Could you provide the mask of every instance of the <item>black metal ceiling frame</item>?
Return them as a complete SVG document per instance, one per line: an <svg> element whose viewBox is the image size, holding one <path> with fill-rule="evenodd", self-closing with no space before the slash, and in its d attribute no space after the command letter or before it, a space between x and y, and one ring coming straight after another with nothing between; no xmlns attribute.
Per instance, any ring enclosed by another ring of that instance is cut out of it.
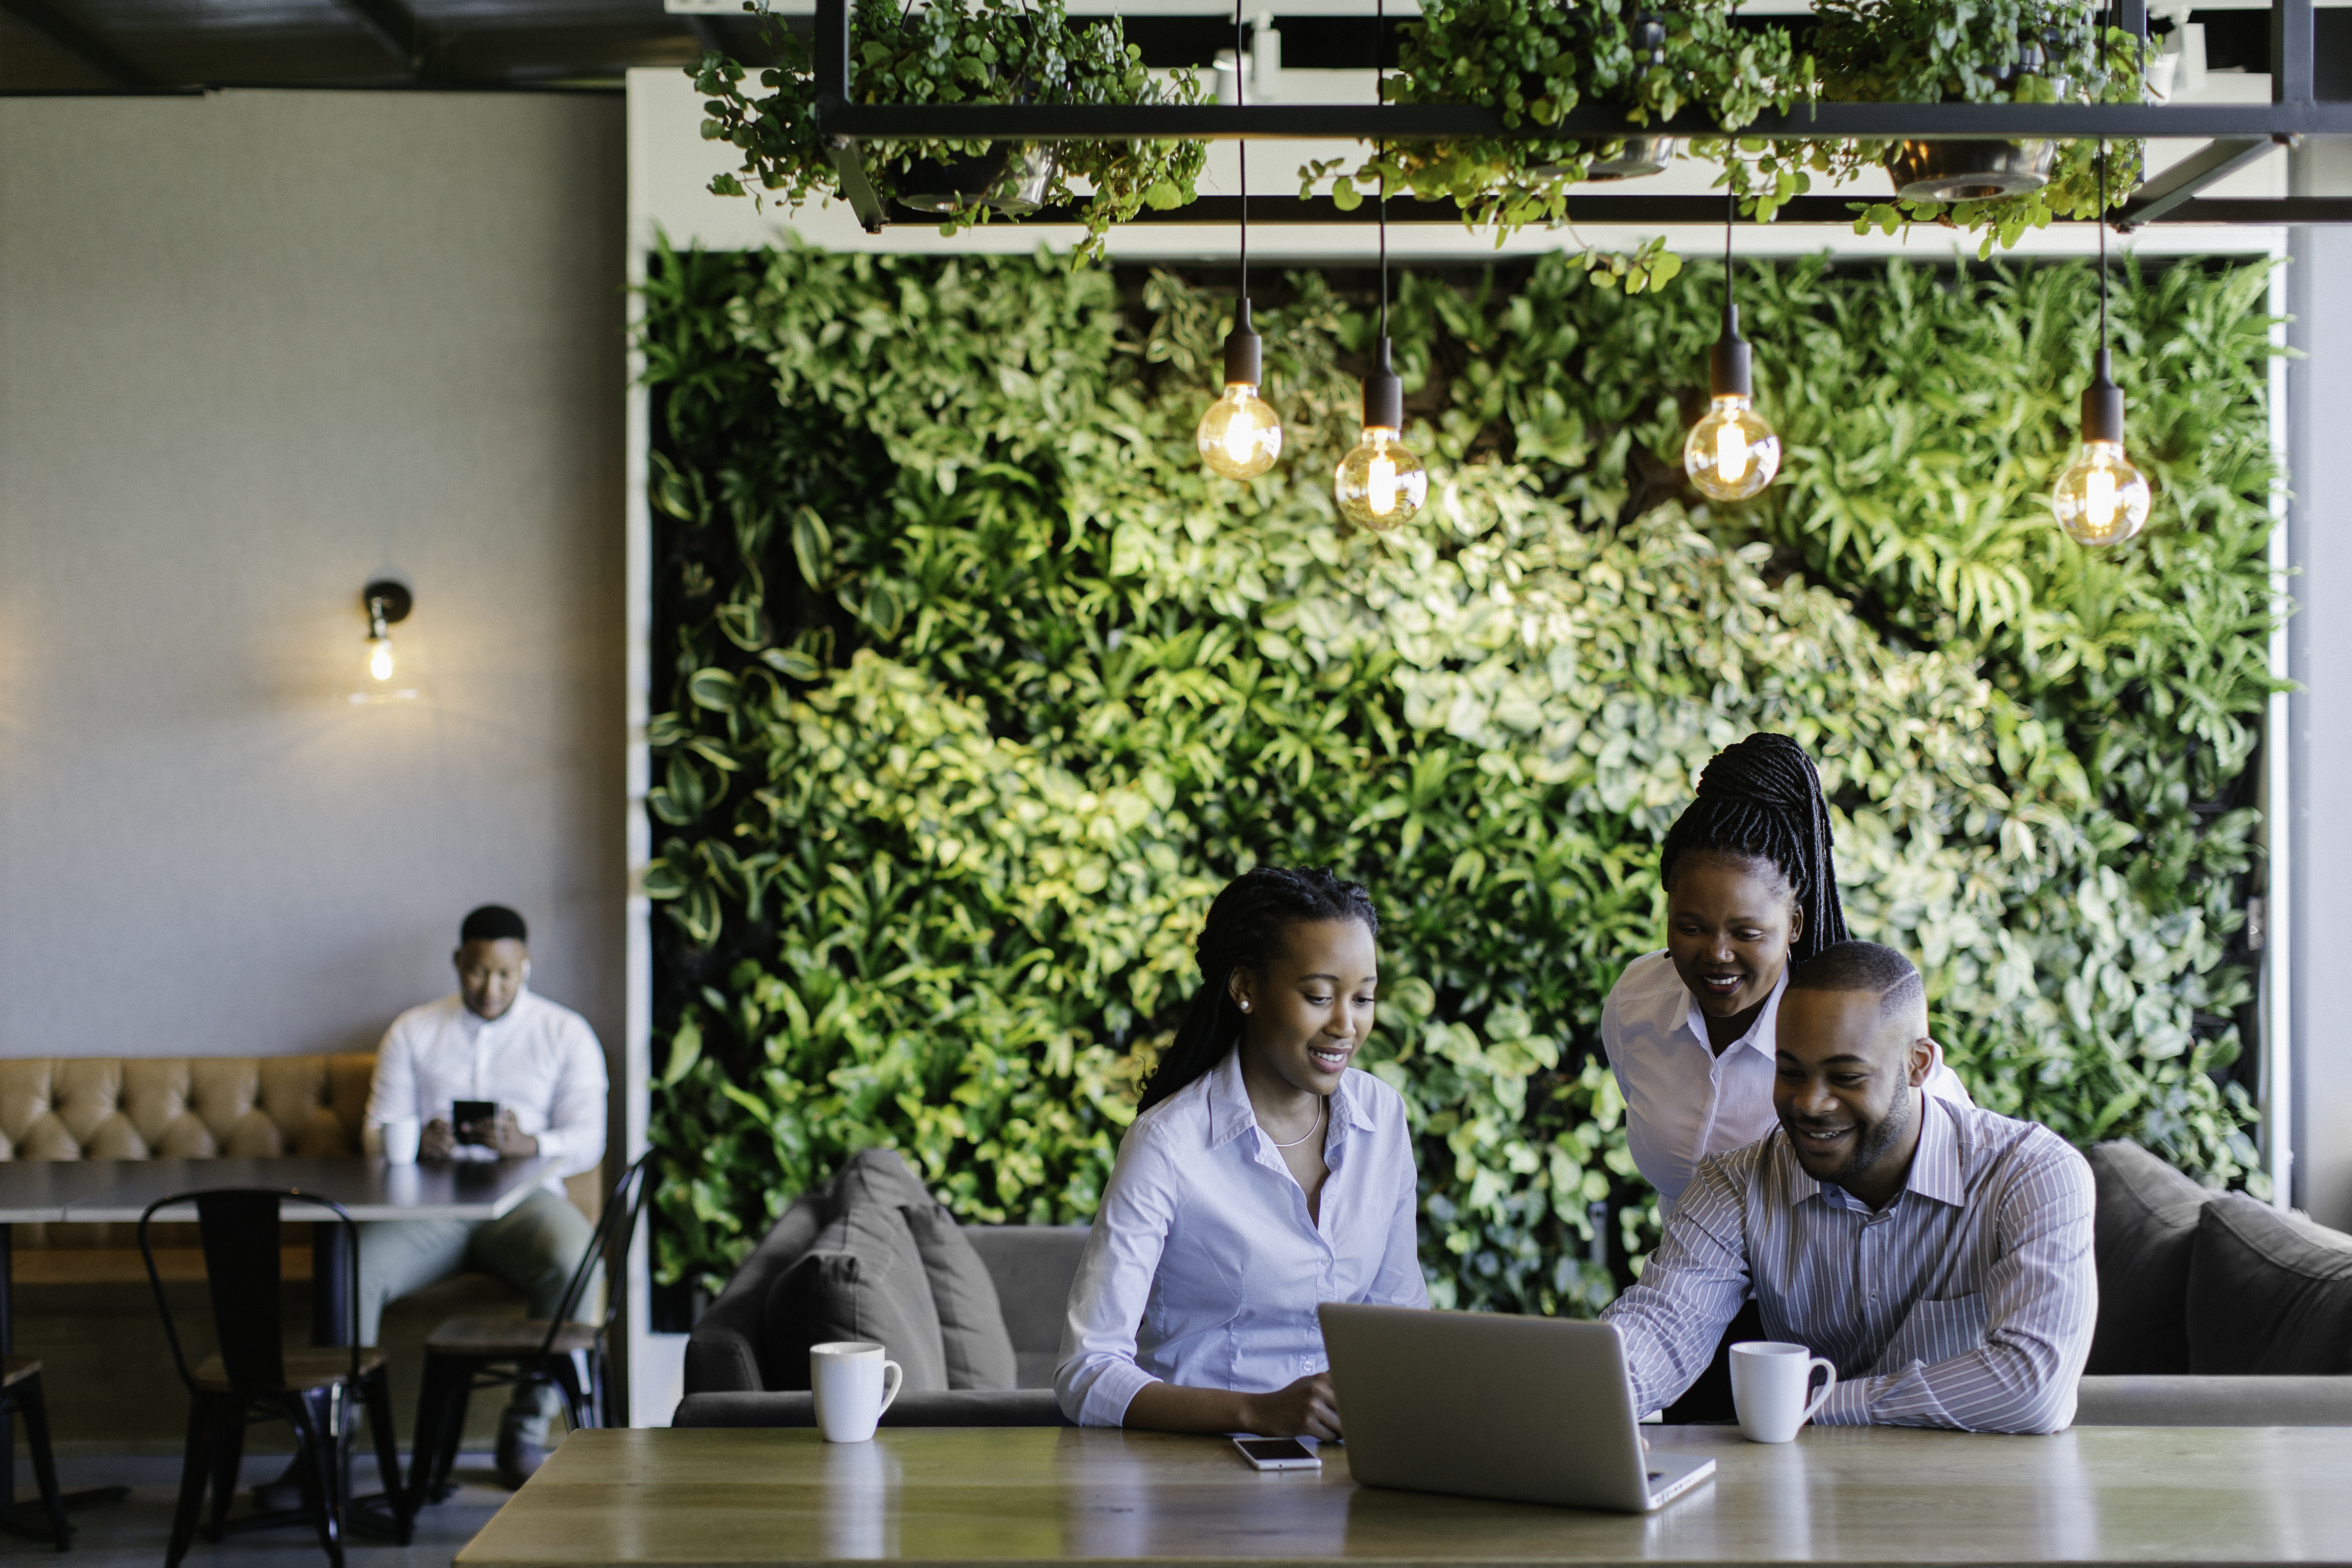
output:
<svg viewBox="0 0 2352 1568"><path fill-rule="evenodd" d="M2189 138L2209 145L2141 185L2109 221L2121 231L2155 222L2237 225L2352 224L2352 198L2200 199L2200 194L2235 171L2305 137L2352 137L2352 104L2315 100L2313 0L2273 0L2271 8L2271 103L2263 104L1819 103L1761 116L1736 134L1777 139L1866 138L1934 140ZM816 0L814 37L817 120L852 211L869 234L888 224L887 208L866 174L861 142L912 140L1072 141L1189 140L1393 142L1530 134L1505 130L1490 111L1465 105L868 105L850 102L848 0ZM1719 198L1605 194L1576 196L1573 214L1580 224L1643 226L1721 221ZM1254 198L1249 216L1256 223L1373 221L1369 205L1342 214L1326 200ZM1541 134L1554 140L1613 141L1633 130L1614 109L1582 107ZM1853 224L1852 198L1820 196L1784 205L1777 222ZM1390 200L1389 223L1461 222L1452 204ZM1209 197L1171 212L1141 214L1140 222L1217 222L1225 201ZM1689 110L1641 130L1687 137L1718 132L1709 118ZM2147 0L2119 0L2118 25L2147 39Z"/></svg>

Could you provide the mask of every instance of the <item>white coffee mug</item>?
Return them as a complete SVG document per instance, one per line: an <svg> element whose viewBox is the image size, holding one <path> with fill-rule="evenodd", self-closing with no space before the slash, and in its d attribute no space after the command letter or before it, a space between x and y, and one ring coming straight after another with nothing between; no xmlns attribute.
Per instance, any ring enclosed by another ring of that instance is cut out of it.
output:
<svg viewBox="0 0 2352 1568"><path fill-rule="evenodd" d="M883 1344L868 1342L832 1342L811 1347L811 1377L818 1425L826 1442L860 1443L873 1438L880 1416L896 1399L904 1380L900 1363L887 1360Z"/></svg>
<svg viewBox="0 0 2352 1568"><path fill-rule="evenodd" d="M417 1119L411 1118L387 1121L380 1126L383 1153L390 1165L412 1165L417 1161L421 1134L421 1123Z"/></svg>
<svg viewBox="0 0 2352 1568"><path fill-rule="evenodd" d="M1741 1431L1751 1442L1783 1443L1792 1440L1801 1426L1816 1414L1838 1382L1834 1365L1824 1358L1812 1356L1806 1345L1774 1342L1743 1342L1731 1346L1730 1373L1736 1408ZM1808 1400L1808 1391L1815 1368L1826 1378L1818 1394Z"/></svg>

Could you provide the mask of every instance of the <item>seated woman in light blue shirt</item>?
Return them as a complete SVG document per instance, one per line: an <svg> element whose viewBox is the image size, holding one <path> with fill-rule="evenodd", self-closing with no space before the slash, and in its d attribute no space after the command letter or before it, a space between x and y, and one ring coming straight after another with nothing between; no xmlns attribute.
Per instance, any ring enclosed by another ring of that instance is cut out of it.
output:
<svg viewBox="0 0 2352 1568"><path fill-rule="evenodd" d="M1366 890L1324 871L1261 867L1234 880L1215 899L1195 948L1203 980L1183 1025L1146 1086L1097 1214L1073 1287L1055 1384L1064 1413L1080 1425L1337 1438L1341 1432L1316 1309L1325 1300L1427 1307L1416 1242L1417 1177L1404 1106L1396 1089L1350 1065L1371 1028L1377 977L1377 920Z"/></svg>

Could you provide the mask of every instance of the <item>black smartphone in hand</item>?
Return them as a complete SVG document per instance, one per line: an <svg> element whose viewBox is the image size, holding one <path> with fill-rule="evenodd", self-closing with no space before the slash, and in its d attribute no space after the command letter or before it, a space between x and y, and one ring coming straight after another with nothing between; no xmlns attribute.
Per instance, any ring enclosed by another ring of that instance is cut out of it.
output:
<svg viewBox="0 0 2352 1568"><path fill-rule="evenodd" d="M452 1103L452 1129L457 1142L472 1144L486 1144L491 1142L493 1135L492 1128L499 1113L499 1104L493 1101L459 1100Z"/></svg>

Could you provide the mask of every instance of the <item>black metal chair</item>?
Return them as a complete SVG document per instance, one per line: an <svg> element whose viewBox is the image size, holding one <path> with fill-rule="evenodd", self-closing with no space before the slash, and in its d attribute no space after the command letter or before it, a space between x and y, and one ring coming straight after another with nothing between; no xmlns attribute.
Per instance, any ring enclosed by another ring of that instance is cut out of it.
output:
<svg viewBox="0 0 2352 1568"><path fill-rule="evenodd" d="M139 1222L138 1239L179 1374L193 1400L184 1468L165 1568L177 1568L192 1544L209 1483L214 1502L207 1537L216 1542L229 1531L312 1522L334 1568L341 1568L351 1500L347 1446L355 1401L364 1406L398 1540L407 1543L414 1522L401 1479L383 1355L359 1346L357 1293L350 1294L343 1346L289 1348L285 1339L281 1291L280 1203L290 1199L329 1210L337 1216L355 1269L359 1245L357 1226L339 1204L316 1194L266 1189L216 1189L180 1194L149 1205ZM218 1352L191 1366L150 1243L149 1227L159 1210L193 1204L197 1212ZM303 1508L229 1520L248 1424L283 1418L294 1428Z"/></svg>
<svg viewBox="0 0 2352 1568"><path fill-rule="evenodd" d="M0 1463L5 1463L6 1474L0 1477L0 1521L23 1531L28 1528L14 1504L15 1472L12 1421L16 1415L23 1417L41 1505L47 1522L47 1535L59 1552L69 1550L71 1528L67 1520L56 1474L40 1378L42 1364L38 1358L11 1354L0 1359L0 1432L7 1439L0 1444Z"/></svg>
<svg viewBox="0 0 2352 1568"><path fill-rule="evenodd" d="M446 1319L429 1336L410 1468L411 1512L452 1495L451 1479L472 1393L531 1381L551 1382L562 1393L572 1427L614 1425L609 1372L608 1333L618 1311L620 1292L608 1290L604 1318L595 1325L572 1321L603 1258L625 1259L643 1202L650 1151L627 1167L612 1189L599 1222L551 1321L479 1316Z"/></svg>

